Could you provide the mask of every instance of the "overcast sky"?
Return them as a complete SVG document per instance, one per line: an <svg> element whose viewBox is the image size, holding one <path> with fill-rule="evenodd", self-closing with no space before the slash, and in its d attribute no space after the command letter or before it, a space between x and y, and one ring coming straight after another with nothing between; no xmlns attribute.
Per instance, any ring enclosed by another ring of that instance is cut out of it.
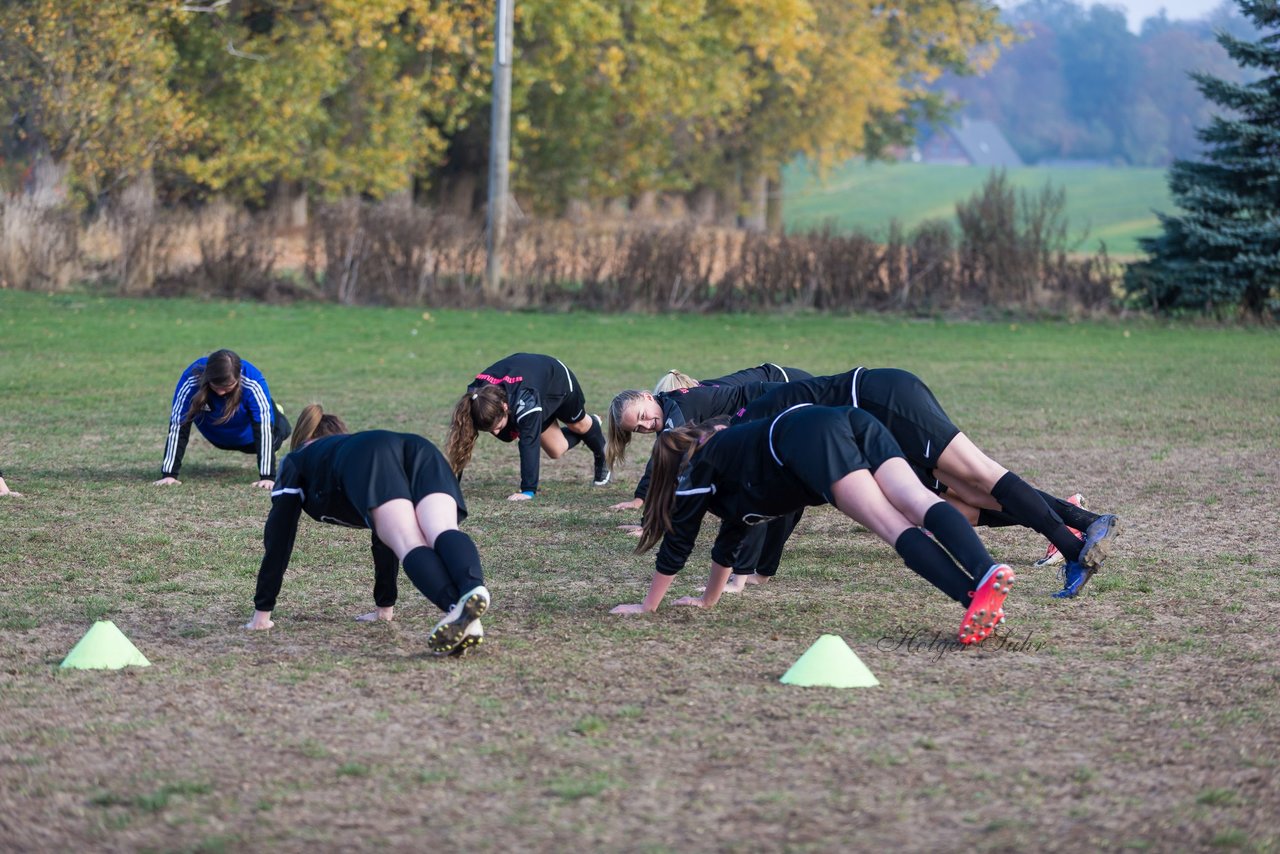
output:
<svg viewBox="0 0 1280 854"><path fill-rule="evenodd" d="M1201 17L1220 5L1221 0L1124 0L1124 2L1108 3L1125 8L1131 29L1137 30L1142 20L1158 13L1163 7L1171 19L1192 19Z"/></svg>
<svg viewBox="0 0 1280 854"><path fill-rule="evenodd" d="M1120 7L1126 11L1130 29L1136 32L1144 19L1158 13L1163 7L1171 19L1195 19L1203 16L1218 6L1223 0L1098 0L1106 5ZM1018 0L999 0L1002 6L1010 7L1018 5ZM1095 0L1077 0L1078 3L1086 8L1094 4Z"/></svg>

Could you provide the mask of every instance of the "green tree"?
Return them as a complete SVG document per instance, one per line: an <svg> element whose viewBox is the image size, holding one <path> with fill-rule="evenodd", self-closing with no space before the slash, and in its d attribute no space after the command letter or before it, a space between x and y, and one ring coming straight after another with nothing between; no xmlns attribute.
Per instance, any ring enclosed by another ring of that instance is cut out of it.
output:
<svg viewBox="0 0 1280 854"><path fill-rule="evenodd" d="M45 154L66 168L71 190L83 200L94 200L147 171L200 137L200 128L186 94L169 86L169 75L178 58L164 31L178 15L172 4L108 0L13 0L0 5L0 98L18 131L10 135L31 155Z"/></svg>
<svg viewBox="0 0 1280 854"><path fill-rule="evenodd" d="M182 60L174 76L176 87L192 94L203 132L181 160L179 169L202 186L246 199L259 199L273 182L303 183L315 194L332 197L356 193L377 198L408 189L443 157L446 139L486 90L481 56L491 49L491 35L484 22L489 11L477 3L434 0L238 0L228 5L193 14L172 32Z"/></svg>
<svg viewBox="0 0 1280 854"><path fill-rule="evenodd" d="M517 187L536 201L553 208L570 196L628 195L645 190L682 190L700 186L728 187L761 174L775 175L782 164L802 155L823 166L903 139L918 108L938 100L926 87L944 69L965 69L980 63L978 51L1003 37L994 7L982 0L669 0L521 0L517 4L517 46L513 98Z"/></svg>
<svg viewBox="0 0 1280 854"><path fill-rule="evenodd" d="M1219 41L1230 56L1243 67L1261 72L1251 83L1233 83L1202 73L1193 75L1205 97L1225 110L1199 134L1207 149L1204 161L1179 160L1170 168L1169 185L1182 214L1160 214L1163 235L1140 241L1150 259L1129 267L1125 287L1158 309L1189 308L1216 311L1238 308L1253 315L1280 314L1280 121L1280 7L1272 0L1239 0L1240 7L1264 35L1251 42L1220 32Z"/></svg>

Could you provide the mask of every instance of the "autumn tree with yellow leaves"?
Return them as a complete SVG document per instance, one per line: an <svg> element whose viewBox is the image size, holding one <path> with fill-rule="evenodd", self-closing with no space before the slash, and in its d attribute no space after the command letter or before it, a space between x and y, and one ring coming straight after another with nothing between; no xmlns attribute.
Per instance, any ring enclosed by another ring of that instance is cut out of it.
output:
<svg viewBox="0 0 1280 854"><path fill-rule="evenodd" d="M0 98L19 131L2 140L8 154L41 150L67 167L74 187L94 197L147 170L173 195L218 193L257 202L282 183L296 184L318 198L422 191L450 169L477 169L485 161L495 4L457 0L196 0L185 2L11 0L0 6ZM800 156L827 165L905 138L919 113L937 106L924 87L939 74L978 67L1006 35L987 0L517 0L513 102L513 174L518 194L536 208L555 213L570 199L629 196L647 191L738 190L775 179L782 164Z"/></svg>

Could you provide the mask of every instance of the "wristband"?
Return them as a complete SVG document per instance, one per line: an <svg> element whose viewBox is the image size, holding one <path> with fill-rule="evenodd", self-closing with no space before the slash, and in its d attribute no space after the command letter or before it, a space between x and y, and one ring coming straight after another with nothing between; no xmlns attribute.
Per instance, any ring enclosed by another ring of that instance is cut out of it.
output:
<svg viewBox="0 0 1280 854"><path fill-rule="evenodd" d="M535 497L535 490L522 490L521 493L531 499Z"/></svg>

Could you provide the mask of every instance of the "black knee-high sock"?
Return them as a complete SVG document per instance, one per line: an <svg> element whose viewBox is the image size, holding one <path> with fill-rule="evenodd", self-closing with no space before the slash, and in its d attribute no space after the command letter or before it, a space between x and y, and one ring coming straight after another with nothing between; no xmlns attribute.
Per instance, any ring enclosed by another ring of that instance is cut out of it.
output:
<svg viewBox="0 0 1280 854"><path fill-rule="evenodd" d="M442 561L448 576L456 588L455 598L476 587L484 584L484 580L479 553L470 537L459 530L449 530L439 535L436 539L434 546Z"/></svg>
<svg viewBox="0 0 1280 854"><path fill-rule="evenodd" d="M571 449L577 446L582 441L582 437L565 426L562 426L560 429L567 442L567 449Z"/></svg>
<svg viewBox="0 0 1280 854"><path fill-rule="evenodd" d="M439 555L427 546L420 546L407 553L402 562L406 574L415 586L422 594L443 611L448 611L458 599L459 592L456 586L451 580Z"/></svg>
<svg viewBox="0 0 1280 854"><path fill-rule="evenodd" d="M975 582L947 555L946 551L921 530L915 527L904 530L893 546L908 567L948 596L967 608Z"/></svg>
<svg viewBox="0 0 1280 854"><path fill-rule="evenodd" d="M924 515L924 527L934 535L938 541L975 580L980 580L994 562L990 554L962 514L943 500L932 506Z"/></svg>
<svg viewBox="0 0 1280 854"><path fill-rule="evenodd" d="M997 527L1020 526L1021 523L1003 511L978 508L978 519L974 527Z"/></svg>
<svg viewBox="0 0 1280 854"><path fill-rule="evenodd" d="M592 452L596 459L599 460L605 456L606 444L606 440L601 428L599 421L594 417L592 417L592 424L590 429L586 433L582 435L581 439Z"/></svg>
<svg viewBox="0 0 1280 854"><path fill-rule="evenodd" d="M1004 511L1024 525L1042 534L1056 546L1067 560L1077 561L1083 542L1071 532L1058 514L1052 510L1038 492L1013 472L1007 472L994 486L991 494L1001 505Z"/></svg>
<svg viewBox="0 0 1280 854"><path fill-rule="evenodd" d="M1091 523L1100 518L1099 514L1095 514L1076 505L1070 503L1065 500L1039 490L1035 490L1044 498L1047 505L1058 514L1067 525L1078 530L1085 531Z"/></svg>

